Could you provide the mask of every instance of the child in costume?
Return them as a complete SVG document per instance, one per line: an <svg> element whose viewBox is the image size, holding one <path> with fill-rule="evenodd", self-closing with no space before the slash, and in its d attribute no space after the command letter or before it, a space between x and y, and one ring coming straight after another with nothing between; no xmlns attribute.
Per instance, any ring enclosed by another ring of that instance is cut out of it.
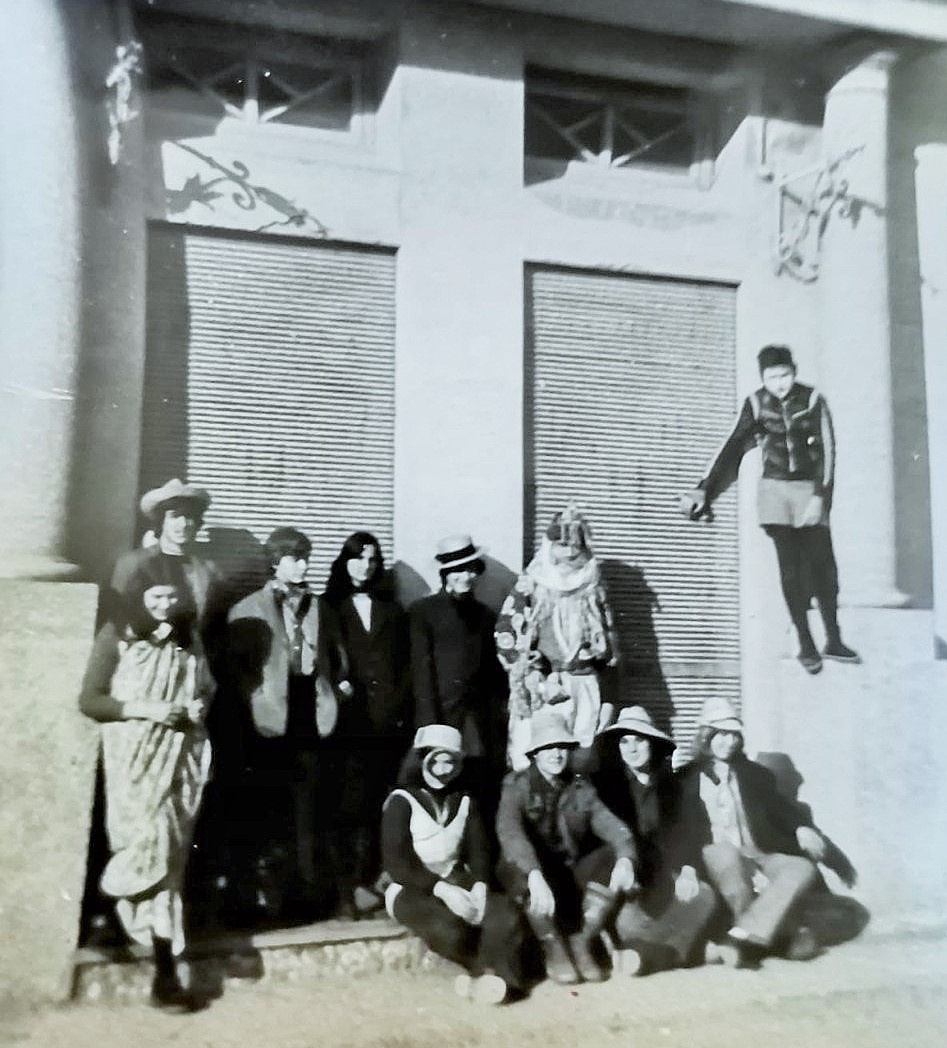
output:
<svg viewBox="0 0 947 1048"><path fill-rule="evenodd" d="M599 680L602 670L617 663L612 617L601 580L599 564L591 548L589 525L572 504L552 519L536 556L516 581L502 608L496 626L497 655L508 672L510 685L509 758L514 771L528 767L526 752L530 733L529 722L534 711L546 706L554 706L581 747L590 747L599 728L611 719L611 704L602 705Z"/></svg>

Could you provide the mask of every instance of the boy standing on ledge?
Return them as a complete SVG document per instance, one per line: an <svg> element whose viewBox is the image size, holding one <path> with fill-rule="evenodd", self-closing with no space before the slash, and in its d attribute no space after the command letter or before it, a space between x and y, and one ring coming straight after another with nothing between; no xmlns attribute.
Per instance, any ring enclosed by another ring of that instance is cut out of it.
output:
<svg viewBox="0 0 947 1048"><path fill-rule="evenodd" d="M776 549L784 598L799 639L799 662L810 675L821 671L823 657L850 663L861 662L857 653L843 643L837 619L838 573L828 524L834 483L835 441L830 411L824 397L814 388L796 381L796 367L789 347L767 344L757 356L763 386L746 398L732 431L696 488L681 499L681 508L693 521L708 513L715 498L736 478L743 455L755 445L761 446L762 471L757 494L758 520L773 541ZM826 643L820 656L809 629L807 615L812 595L817 596L825 627Z"/></svg>

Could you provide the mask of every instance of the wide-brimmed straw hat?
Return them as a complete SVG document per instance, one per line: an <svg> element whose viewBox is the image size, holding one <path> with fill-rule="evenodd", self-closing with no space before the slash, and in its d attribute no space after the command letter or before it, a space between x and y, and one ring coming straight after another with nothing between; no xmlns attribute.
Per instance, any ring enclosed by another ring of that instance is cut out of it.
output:
<svg viewBox="0 0 947 1048"><path fill-rule="evenodd" d="M639 705L634 705L620 711L615 722L604 730L603 734L608 732L639 735L646 738L658 740L674 748L676 745L670 736L656 727L651 716L645 708Z"/></svg>
<svg viewBox="0 0 947 1048"><path fill-rule="evenodd" d="M744 729L743 724L730 701L721 696L711 696L705 701L700 718L700 726L707 727L722 731L733 731L742 733Z"/></svg>
<svg viewBox="0 0 947 1048"><path fill-rule="evenodd" d="M444 572L467 566L475 566L479 561L479 568L483 568L482 559L483 548L474 546L472 538L469 534L460 533L443 538L437 542L437 551L435 557L440 571Z"/></svg>
<svg viewBox="0 0 947 1048"><path fill-rule="evenodd" d="M146 492L141 498L140 503L141 512L147 517L153 518L162 505L173 500L180 500L194 503L201 515L205 513L211 502L211 496L205 489L189 484L184 483L178 478L173 478L160 487Z"/></svg>
<svg viewBox="0 0 947 1048"><path fill-rule="evenodd" d="M524 753L529 756L541 749L552 746L561 746L578 747L578 743L563 717L552 709L546 707L538 710L533 714L530 720L530 742Z"/></svg>
<svg viewBox="0 0 947 1048"><path fill-rule="evenodd" d="M414 737L413 748L417 750L428 749L445 750L463 756L462 738L460 732L451 726L440 724L432 724L418 728Z"/></svg>

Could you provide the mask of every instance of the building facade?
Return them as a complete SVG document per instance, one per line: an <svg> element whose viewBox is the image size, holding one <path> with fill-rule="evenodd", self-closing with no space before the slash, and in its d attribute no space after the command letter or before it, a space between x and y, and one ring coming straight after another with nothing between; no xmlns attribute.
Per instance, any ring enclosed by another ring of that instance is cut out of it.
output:
<svg viewBox="0 0 947 1048"><path fill-rule="evenodd" d="M57 963L75 939L95 740L73 709L100 584L117 554L139 541L138 494L176 474L207 486L214 496L204 537L236 575L273 525L293 523L314 535L318 581L347 533L364 526L378 534L407 602L436 581L433 546L440 535L469 530L490 554L484 594L497 604L553 512L572 498L588 513L618 619L623 666L610 684L620 702L642 701L686 740L709 693L741 702L752 749L790 754L826 830L850 851L876 913L908 882L909 910L942 892L936 858L909 863L872 839L879 803L912 843L940 801L931 787L906 823L901 808L919 772L934 770L947 617L943 303L947 201L947 14L939 2L644 2L511 0L507 3L163 0L140 2L27 0L4 44L4 141L21 145L3 159L1 308L5 401L1 458L10 486L0 516L10 674L3 701L18 741L9 781L29 780L31 801L52 813L46 830L11 816L28 857L10 861L15 934L51 944L32 979L54 994ZM840 451L833 526L842 580L843 626L866 662L806 679L795 659L770 546L754 522L752 480L722 498L714 522L694 524L676 514L676 497L696 482L744 394L757 386L756 351L767 342L786 343L833 408ZM867 770L895 712L908 721L883 791Z"/></svg>

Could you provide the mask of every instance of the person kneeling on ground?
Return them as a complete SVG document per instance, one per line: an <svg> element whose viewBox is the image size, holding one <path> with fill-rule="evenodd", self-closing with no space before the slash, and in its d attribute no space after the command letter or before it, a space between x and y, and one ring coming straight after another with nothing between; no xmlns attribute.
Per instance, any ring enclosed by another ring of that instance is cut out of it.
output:
<svg viewBox="0 0 947 1048"><path fill-rule="evenodd" d="M502 855L497 874L514 898L525 907L527 918L544 951L547 975L556 982L601 981L607 976L593 953L595 942L614 914L624 893L635 888L632 832L602 803L590 782L570 772L570 753L579 745L562 717L552 709L539 709L530 720L531 737L526 752L531 764L525 770L508 774L503 785L496 828Z"/></svg>
<svg viewBox="0 0 947 1048"><path fill-rule="evenodd" d="M712 696L704 705L695 750L699 756L679 772L681 785L679 828L686 845L700 851L705 874L728 908L734 922L726 935L731 949L727 958L738 966L755 967L766 954L780 952L794 959L809 959L820 950L811 931L792 920L797 903L816 884L819 876L815 863L824 860L827 845L821 834L806 821L801 807L779 792L774 775L764 766L749 759L743 751L743 726L727 699Z"/></svg>
<svg viewBox="0 0 947 1048"><path fill-rule="evenodd" d="M649 713L640 705L623 709L615 722L598 737L599 766L593 780L600 797L613 813L633 830L636 850L635 869L640 891L621 906L612 929L618 949L613 958L615 969L631 975L703 963L708 929L716 907L716 898L712 888L697 877L698 858L682 854L675 833L680 787L671 770L670 760L675 744L668 735L656 727Z"/></svg>
<svg viewBox="0 0 947 1048"><path fill-rule="evenodd" d="M467 969L454 983L458 994L481 1002L499 1004L522 990L521 960L523 937L519 913L505 896L488 890L491 849L473 797L460 784L463 757L461 735L455 728L440 723L419 728L399 776L400 785L390 793L384 804L381 829L383 867L392 881L385 893L387 911L393 918L421 937L431 950Z"/></svg>

